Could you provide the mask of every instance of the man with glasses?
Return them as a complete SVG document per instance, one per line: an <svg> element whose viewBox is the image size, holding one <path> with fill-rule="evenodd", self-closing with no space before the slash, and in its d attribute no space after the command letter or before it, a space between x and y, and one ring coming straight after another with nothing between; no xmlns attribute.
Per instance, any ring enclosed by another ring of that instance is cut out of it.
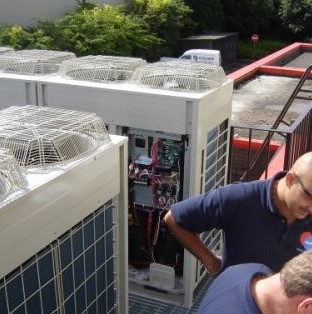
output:
<svg viewBox="0 0 312 314"><path fill-rule="evenodd" d="M312 248L312 151L299 157L289 171L276 173L271 179L240 183L227 185L178 203L174 204L164 218L165 222L183 246L187 249L203 263L209 273L215 275L228 266L243 263L260 263L265 265L275 272L280 270L284 263L301 252ZM221 258L208 249L200 239L199 234L214 228L222 229L224 244Z"/></svg>

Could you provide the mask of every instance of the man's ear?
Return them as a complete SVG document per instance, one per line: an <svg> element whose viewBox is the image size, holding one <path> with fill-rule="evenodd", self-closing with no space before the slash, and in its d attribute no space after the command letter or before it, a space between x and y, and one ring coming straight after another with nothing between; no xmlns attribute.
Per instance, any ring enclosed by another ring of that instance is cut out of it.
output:
<svg viewBox="0 0 312 314"><path fill-rule="evenodd" d="M298 304L298 313L306 313L304 314L312 313L312 297L308 297L304 299Z"/></svg>
<svg viewBox="0 0 312 314"><path fill-rule="evenodd" d="M296 180L296 178L295 174L291 172L287 172L285 176L285 178L287 186L291 186Z"/></svg>

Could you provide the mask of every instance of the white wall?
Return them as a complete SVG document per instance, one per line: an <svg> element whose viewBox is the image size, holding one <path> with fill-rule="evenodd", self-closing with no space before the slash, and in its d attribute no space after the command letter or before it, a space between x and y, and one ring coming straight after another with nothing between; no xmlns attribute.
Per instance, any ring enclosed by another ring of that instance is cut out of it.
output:
<svg viewBox="0 0 312 314"><path fill-rule="evenodd" d="M0 0L0 24L17 24L25 26L28 26L36 23L37 19L41 17L48 19L53 19L57 18L61 16L66 12L71 11L75 9L77 5L77 0ZM123 4L126 2L123 0L93 0L92 2L96 4Z"/></svg>

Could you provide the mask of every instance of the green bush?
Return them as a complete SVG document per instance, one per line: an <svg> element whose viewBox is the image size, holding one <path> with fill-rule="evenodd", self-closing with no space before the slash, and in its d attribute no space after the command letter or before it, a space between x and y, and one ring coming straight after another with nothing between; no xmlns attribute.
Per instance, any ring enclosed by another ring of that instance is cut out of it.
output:
<svg viewBox="0 0 312 314"><path fill-rule="evenodd" d="M26 30L21 26L17 25L12 25L10 26L3 26L1 30L0 41L1 45L13 47L15 49L30 48L33 46L34 42L34 37L32 33Z"/></svg>
<svg viewBox="0 0 312 314"><path fill-rule="evenodd" d="M184 2L183 0L131 0L127 11L133 16L140 18L148 27L150 33L154 34L158 37L163 40L163 45L154 50L150 51L151 55L150 56L151 59L156 59L162 56L169 56L174 54L177 46L178 40L182 37L191 34L194 24L191 20L190 16L192 11Z"/></svg>
<svg viewBox="0 0 312 314"><path fill-rule="evenodd" d="M42 20L37 22L37 25L27 28L17 25L0 25L0 45L12 46L16 49L29 49L33 48L58 50L74 52L77 56L102 54L103 55L137 56L145 58L148 57L148 52L156 49L163 44L163 40L149 33L149 27L143 20L134 16L125 14L122 8L117 6L96 6L88 3L79 6L79 8L54 21Z"/></svg>
<svg viewBox="0 0 312 314"><path fill-rule="evenodd" d="M261 37L257 43L253 43L250 39L240 40L238 44L238 58L247 59L259 59L264 57L288 45L284 42L278 40L268 39L263 39Z"/></svg>
<svg viewBox="0 0 312 314"><path fill-rule="evenodd" d="M68 50L74 52L77 56L102 54L106 55L145 56L148 50L162 43L158 38L148 33L146 25L138 20L124 13L121 7L105 5L101 7L97 6L88 5L82 6L74 12L68 14L52 23L44 22L40 22L40 29L49 37L53 38L53 44L56 49L61 50Z"/></svg>
<svg viewBox="0 0 312 314"><path fill-rule="evenodd" d="M311 36L312 22L312 0L280 0L279 15L284 26L288 29L294 34L299 34L303 36Z"/></svg>
<svg viewBox="0 0 312 314"><path fill-rule="evenodd" d="M223 31L224 15L224 10L222 1L218 0L185 0L185 3L191 7L194 12L192 18L197 22L196 29L196 33L200 34L212 31Z"/></svg>
<svg viewBox="0 0 312 314"><path fill-rule="evenodd" d="M41 29L37 29L33 30L29 29L26 29L19 25L14 25L6 26L2 25L0 28L0 45L12 47L17 50L22 49L53 49L53 39L45 34Z"/></svg>
<svg viewBox="0 0 312 314"><path fill-rule="evenodd" d="M85 1L75 10L54 21L42 20L37 22L35 26L27 28L17 25L0 25L0 45L5 45L20 49L29 49L34 48L69 51L75 52L77 56L97 54L108 55L135 56L144 58L151 62L162 56L171 56L176 55L179 38L193 34L195 24L191 20L192 10L181 0L128 0L129 6L126 10L119 6L96 6ZM239 41L238 58L258 59L285 46L283 42L276 40L263 40L261 37L259 42L254 45L249 39ZM257 2L252 4L253 12L264 12L266 8L270 7L271 0L265 0L262 5L262 10L258 9L261 5ZM217 20L220 12L220 24L222 19L221 9L222 5L218 7L215 0L209 0L206 5L216 3L215 17ZM202 12L201 27L206 27L204 22L212 18L211 12ZM222 0L222 4L227 3L226 10L230 9L230 4L241 7L241 3ZM200 10L196 1L190 0L195 9ZM234 10L231 14L242 14L241 8L238 13ZM252 31L246 25L245 30ZM230 19L230 15L223 16ZM253 15L249 14L249 20ZM198 3L204 4L203 0ZM308 33L307 38L311 38ZM239 18L234 20L238 22Z"/></svg>

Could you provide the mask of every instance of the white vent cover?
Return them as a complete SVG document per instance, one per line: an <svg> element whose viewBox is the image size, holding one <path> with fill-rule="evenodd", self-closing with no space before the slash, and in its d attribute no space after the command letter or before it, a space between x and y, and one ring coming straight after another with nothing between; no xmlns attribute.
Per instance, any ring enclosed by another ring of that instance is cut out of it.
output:
<svg viewBox="0 0 312 314"><path fill-rule="evenodd" d="M12 153L8 152L10 150L0 149L0 204L11 194L15 192L19 191L26 187L27 183L23 174L22 174L18 164Z"/></svg>
<svg viewBox="0 0 312 314"><path fill-rule="evenodd" d="M176 60L161 61L149 64L139 68L135 71L131 80L135 84L147 86L154 88L187 92L203 92L203 91L219 87L227 80L226 75L222 67L210 64L199 63L195 62L176 59Z"/></svg>
<svg viewBox="0 0 312 314"><path fill-rule="evenodd" d="M65 60L75 58L75 54L74 53L58 51L42 50L35 50L22 50L4 54L0 56L0 69L2 72L20 74L28 75L45 74L53 73L58 71L61 62Z"/></svg>
<svg viewBox="0 0 312 314"><path fill-rule="evenodd" d="M11 52L15 51L14 50L13 48L9 47L0 47L0 54Z"/></svg>
<svg viewBox="0 0 312 314"><path fill-rule="evenodd" d="M71 60L66 61L62 63L60 67L59 74L64 77L78 80L97 81L111 82L118 81L124 81L130 79L135 69L141 66L146 64L146 61L140 58L127 57L109 56L98 55L96 56L90 56L82 57Z"/></svg>
<svg viewBox="0 0 312 314"><path fill-rule="evenodd" d="M102 119L92 113L81 112L47 107L25 106L19 107L10 107L0 111L0 148L7 148L12 151L20 166L28 168L45 168L63 164L69 161L80 159L86 154L91 153L101 145L111 142Z"/></svg>

